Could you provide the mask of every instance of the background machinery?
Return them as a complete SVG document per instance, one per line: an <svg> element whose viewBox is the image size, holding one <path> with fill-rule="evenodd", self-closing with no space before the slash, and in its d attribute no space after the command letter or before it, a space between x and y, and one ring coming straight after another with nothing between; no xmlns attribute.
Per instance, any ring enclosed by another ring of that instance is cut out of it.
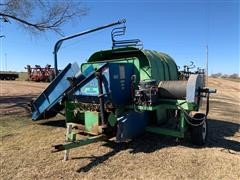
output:
<svg viewBox="0 0 240 180"><path fill-rule="evenodd" d="M55 75L54 68L51 68L51 65L48 64L44 67L39 66L41 65L35 65L35 67L31 67L30 65L26 65L28 66L24 68L27 69L27 73L28 75L27 80L30 81L41 82L39 81L46 82L51 82L55 77Z"/></svg>
<svg viewBox="0 0 240 180"><path fill-rule="evenodd" d="M15 72L7 71L0 71L0 80L14 80L18 78L19 78L19 74Z"/></svg>
<svg viewBox="0 0 240 180"><path fill-rule="evenodd" d="M125 33L125 26L113 29L112 33L113 45L112 49L96 52L90 56L87 62L83 63L79 67L76 63L67 65L65 69L61 71L54 80L32 104L32 119L37 120L49 118L54 116L58 113L63 111L66 119L67 130L65 143L54 146L53 152L65 150L65 160L68 159L69 149L92 143L97 141L109 139L115 137L117 142L125 142L137 137L144 132L148 132L182 138L189 134L193 143L197 145L203 145L207 138L207 117L209 109L209 94L217 92L204 86L202 70L201 73L184 73L179 71L175 62L171 57L166 54L155 51L142 49L142 45L141 41L137 39L129 40L115 40L116 36L120 35ZM199 110L202 98L206 98L206 113L200 113ZM101 29L112 26L122 24L126 21L120 21L96 29ZM88 135L83 139L78 137L79 134ZM95 31L91 30L83 33L78 33L80 35Z"/></svg>

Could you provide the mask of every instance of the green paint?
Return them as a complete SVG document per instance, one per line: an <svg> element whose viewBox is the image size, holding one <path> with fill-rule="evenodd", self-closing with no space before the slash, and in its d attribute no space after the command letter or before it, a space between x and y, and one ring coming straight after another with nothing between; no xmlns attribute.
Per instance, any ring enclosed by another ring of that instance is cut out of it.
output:
<svg viewBox="0 0 240 180"><path fill-rule="evenodd" d="M76 141L76 133L72 132L71 133L67 135L69 143L70 142Z"/></svg>
<svg viewBox="0 0 240 180"><path fill-rule="evenodd" d="M135 68L134 73L137 77L137 83L141 80L149 79L162 80L177 80L178 78L178 71L177 66L173 59L169 56L166 54L155 51L145 50L141 50L134 48L121 48L123 49L118 49L116 54L116 50L110 50L100 51L95 53L89 58L87 63L83 63L81 66L81 71L84 71L89 65L93 65L95 68L99 67L99 63L107 62L112 63L133 63Z"/></svg>
<svg viewBox="0 0 240 180"><path fill-rule="evenodd" d="M61 145L61 150L67 150L75 148L86 145L99 141L105 140L107 138L103 135L98 135L100 136L95 136L80 140L76 141L72 143L69 143Z"/></svg>
<svg viewBox="0 0 240 180"><path fill-rule="evenodd" d="M184 138L184 133L183 133L180 131L173 130L167 129L162 128L154 126L153 127L148 126L145 130L148 132L158 134L170 136L181 138Z"/></svg>
<svg viewBox="0 0 240 180"><path fill-rule="evenodd" d="M160 127L154 126L150 126L146 127L146 131L149 132L153 133L158 134L169 136L177 137L180 138L184 138L185 130L186 132L185 121L183 112L181 112L180 117L180 125L179 129L175 130L162 128Z"/></svg>
<svg viewBox="0 0 240 180"><path fill-rule="evenodd" d="M117 123L117 119L114 113L111 112L108 117L108 121L111 127L112 125L112 127Z"/></svg>
<svg viewBox="0 0 240 180"><path fill-rule="evenodd" d="M181 112L180 117L180 131L184 136L185 130L185 121L184 114L185 113Z"/></svg>
<svg viewBox="0 0 240 180"><path fill-rule="evenodd" d="M84 113L85 119L84 117L85 123L85 130L88 132L94 133L98 133L99 121L99 114L101 113L94 111L85 111Z"/></svg>
<svg viewBox="0 0 240 180"><path fill-rule="evenodd" d="M193 103L189 103L184 100L178 100L164 99L160 101L158 105L150 106L137 106L131 105L127 107L130 109L136 109L140 111L155 111L157 119L156 118L156 123L159 124L161 124L161 122L168 121L167 116L167 111L170 110L176 110L180 107L188 112L192 111L196 111L198 107L197 105ZM180 108L179 128L175 130L176 129L170 129L162 128L159 126L155 126L147 127L146 130L148 132L159 134L176 137L180 138L184 138L185 131L187 131L185 123L186 125L184 114Z"/></svg>
<svg viewBox="0 0 240 180"><path fill-rule="evenodd" d="M83 124L84 122L84 112L80 112L80 109L78 104L73 102L67 101L65 103L65 115L66 123L74 123Z"/></svg>
<svg viewBox="0 0 240 180"><path fill-rule="evenodd" d="M185 110L189 111L193 111L197 110L197 105L194 103L189 103L185 100L181 100L167 99L163 99L161 100L160 100L158 105L154 105L150 106L146 105L139 106L133 105L129 105L128 108L130 109L134 109L134 108L139 110L146 111L152 111L156 110L160 108L167 109L178 109L177 105L178 106L179 106Z"/></svg>

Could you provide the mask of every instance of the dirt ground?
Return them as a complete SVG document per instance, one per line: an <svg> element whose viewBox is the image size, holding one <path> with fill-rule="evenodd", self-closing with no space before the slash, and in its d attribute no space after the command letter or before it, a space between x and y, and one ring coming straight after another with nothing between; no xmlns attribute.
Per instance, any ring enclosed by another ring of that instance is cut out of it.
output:
<svg viewBox="0 0 240 180"><path fill-rule="evenodd" d="M11 115L18 114L16 115L24 116L29 115L29 110L28 105L31 100L39 95L42 90L43 92L44 88L46 88L48 84L46 83L38 83L26 81L0 81L0 115L1 117L5 115Z"/></svg>
<svg viewBox="0 0 240 180"><path fill-rule="evenodd" d="M0 81L0 108L1 164L1 179L91 179L240 179L240 83L222 79L209 78L209 86L218 89L218 93L211 97L209 120L209 131L207 144L201 148L193 146L186 140L178 142L175 138L163 136L147 134L128 144L119 145L113 142L100 142L71 150L70 155L71 159L65 162L61 160L63 159L63 152L50 153L51 145L56 144L63 143L65 135L64 118L60 116L50 120L34 122L31 121L29 109L27 105L32 98L37 96L47 85L46 83L35 83L20 81Z"/></svg>

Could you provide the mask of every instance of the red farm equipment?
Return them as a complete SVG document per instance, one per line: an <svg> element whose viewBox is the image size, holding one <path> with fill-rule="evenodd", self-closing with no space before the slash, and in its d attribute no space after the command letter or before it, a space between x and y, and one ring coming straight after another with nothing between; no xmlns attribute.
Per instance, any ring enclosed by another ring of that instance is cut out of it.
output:
<svg viewBox="0 0 240 180"><path fill-rule="evenodd" d="M51 82L55 77L55 75L54 68L51 68L51 65L48 65L48 64L44 67L39 66L41 65L35 65L35 67L31 67L30 65L26 65L28 66L24 68L27 69L28 76L27 80L29 81L42 82Z"/></svg>

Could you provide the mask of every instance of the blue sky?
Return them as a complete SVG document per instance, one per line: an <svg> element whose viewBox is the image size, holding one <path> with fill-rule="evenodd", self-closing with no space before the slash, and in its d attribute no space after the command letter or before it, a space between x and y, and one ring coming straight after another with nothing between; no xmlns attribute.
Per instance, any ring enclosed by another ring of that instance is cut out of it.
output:
<svg viewBox="0 0 240 180"><path fill-rule="evenodd" d="M138 38L142 40L144 44L144 48L155 50L169 54L176 62L180 66L187 64L191 61L195 62L197 66L205 67L206 57L206 46L208 43L209 51L209 74L220 72L225 74L239 73L240 69L239 61L239 45L240 39L239 34L239 1L163 1L160 0L156 1L107 1L103 2L95 1L85 1L84 3L90 10L88 15L81 18L81 20L72 24L68 24L64 26L64 34L68 35L116 21L125 17L127 29L125 39ZM33 65L38 64L44 67L47 63L53 65L53 46L60 36L53 33L48 33L38 36L32 36L11 20L11 24L1 22L2 29L1 34L5 34L6 38L1 38L1 65L1 70L9 70L24 71L24 67L28 64ZM59 68L63 68L70 62L77 62L80 64L86 60L95 51L107 49L111 49L111 29L107 29L89 35L65 42L59 52Z"/></svg>

